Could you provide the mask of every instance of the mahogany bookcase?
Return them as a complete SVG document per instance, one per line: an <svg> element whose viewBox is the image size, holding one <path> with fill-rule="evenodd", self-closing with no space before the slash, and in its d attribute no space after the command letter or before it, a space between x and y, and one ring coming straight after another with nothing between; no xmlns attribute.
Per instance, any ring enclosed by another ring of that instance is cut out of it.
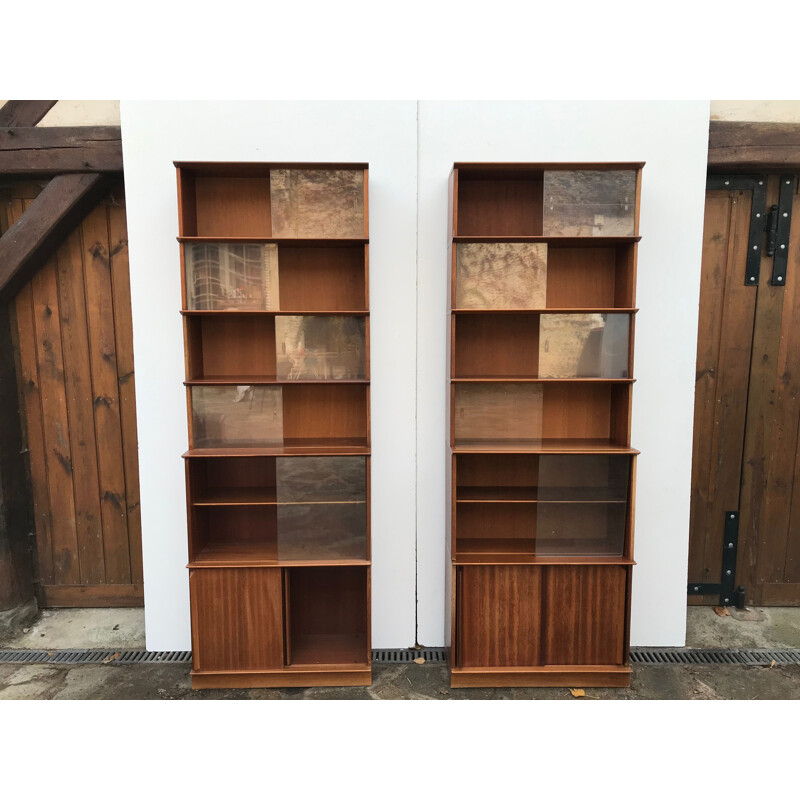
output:
<svg viewBox="0 0 800 800"><path fill-rule="evenodd" d="M194 688L341 685L368 685L371 680L370 617L370 477L368 219L368 164L200 163L176 162L177 171L189 444L185 458L193 660L192 683Z"/></svg>
<svg viewBox="0 0 800 800"><path fill-rule="evenodd" d="M626 686L631 679L628 659L636 454L630 442L637 247L642 163L548 164L456 163L450 177L450 300L449 508L448 571L451 682L453 686Z"/></svg>

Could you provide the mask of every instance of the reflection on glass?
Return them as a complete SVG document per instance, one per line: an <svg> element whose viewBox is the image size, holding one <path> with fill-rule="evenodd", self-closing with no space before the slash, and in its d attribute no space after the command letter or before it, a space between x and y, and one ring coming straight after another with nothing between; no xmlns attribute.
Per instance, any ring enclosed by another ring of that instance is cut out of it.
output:
<svg viewBox="0 0 800 800"><path fill-rule="evenodd" d="M358 456L308 456L308 457L277 458L276 469L277 499L279 503L342 502L358 501L363 503L366 499L366 458Z"/></svg>
<svg viewBox="0 0 800 800"><path fill-rule="evenodd" d="M367 523L366 512L366 459L362 457L304 457L277 459L278 541L278 557L283 560L304 559L366 558Z"/></svg>
<svg viewBox="0 0 800 800"><path fill-rule="evenodd" d="M238 386L191 386L193 425L193 446L197 448L263 446L283 445L283 415L281 387L242 385Z"/></svg>
<svg viewBox="0 0 800 800"><path fill-rule="evenodd" d="M454 431L456 443L522 440L536 440L542 437L542 387L536 383L510 383L457 384L455 388Z"/></svg>
<svg viewBox="0 0 800 800"><path fill-rule="evenodd" d="M365 321L363 317L341 316L281 316L275 318L277 380L352 380L365 378Z"/></svg>
<svg viewBox="0 0 800 800"><path fill-rule="evenodd" d="M626 456L618 456L607 454L588 455L580 454L554 454L538 456L538 499L546 501L565 501L569 502L588 501L623 502L627 500L630 469L630 458Z"/></svg>
<svg viewBox="0 0 800 800"><path fill-rule="evenodd" d="M527 243L461 243L456 245L456 307L467 309L506 309L539 308L546 306L547 245Z"/></svg>
<svg viewBox="0 0 800 800"><path fill-rule="evenodd" d="M278 504L278 559L283 560L362 559L366 558L366 503L352 501L338 503Z"/></svg>
<svg viewBox="0 0 800 800"><path fill-rule="evenodd" d="M213 244L184 244L187 299L187 309L192 310L275 310L279 309L278 254L277 245L211 243Z"/></svg>
<svg viewBox="0 0 800 800"><path fill-rule="evenodd" d="M621 556L623 548L627 509L625 503L610 503L594 502L574 503L538 502L537 509L535 550L538 555L574 555Z"/></svg>
<svg viewBox="0 0 800 800"><path fill-rule="evenodd" d="M636 172L631 170L616 171L581 170L564 171L544 171L543 200L543 236L634 236L634 216L636 185Z"/></svg>
<svg viewBox="0 0 800 800"><path fill-rule="evenodd" d="M628 378L628 356L630 316L625 314L543 314L540 319L539 352L539 377L558 378L592 377L605 378Z"/></svg>
<svg viewBox="0 0 800 800"><path fill-rule="evenodd" d="M275 169L270 172L272 235L277 238L360 238L364 236L364 172L359 170L285 169Z"/></svg>

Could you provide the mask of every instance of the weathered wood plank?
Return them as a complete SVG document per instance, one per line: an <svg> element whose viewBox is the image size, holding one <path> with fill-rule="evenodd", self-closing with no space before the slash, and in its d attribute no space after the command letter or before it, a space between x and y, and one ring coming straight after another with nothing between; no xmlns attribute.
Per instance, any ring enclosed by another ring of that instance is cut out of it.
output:
<svg viewBox="0 0 800 800"><path fill-rule="evenodd" d="M109 238L106 205L100 205L87 216L82 225L84 267L96 438L97 436L101 508L105 546L106 583L130 583L131 579L124 461L123 457L116 342L109 253Z"/></svg>
<svg viewBox="0 0 800 800"><path fill-rule="evenodd" d="M31 203L25 212L0 238L0 294L11 293L29 279L47 259L62 240L88 210L92 208L108 186L108 179L100 174L87 175L60 175L55 177Z"/></svg>
<svg viewBox="0 0 800 800"><path fill-rule="evenodd" d="M98 484L98 472L89 348L83 268L83 254L80 229L77 229L57 251L57 261L60 313L63 349L65 385L72 459L77 535L81 580L83 584L105 583L104 550Z"/></svg>
<svg viewBox="0 0 800 800"><path fill-rule="evenodd" d="M121 173L123 169L120 126L42 127L30 127L24 128L0 126L0 174L11 175L85 173Z"/></svg>
<svg viewBox="0 0 800 800"><path fill-rule="evenodd" d="M786 288L770 286L772 259L762 259L761 278L758 289L749 384L744 458L743 462L736 578L736 583L746 586L748 603L760 606L763 581L760 577L759 552L761 538L770 535L766 527L770 500L768 493L771 450L779 446L774 435L775 410L774 396L781 324ZM778 201L778 176L770 176L767 185L767 208Z"/></svg>
<svg viewBox="0 0 800 800"><path fill-rule="evenodd" d="M77 584L81 582L72 476L73 470L69 437L69 421L67 413L57 280L55 259L51 259L34 277L31 283L37 348L37 357L45 450L45 458L52 525L51 534L55 583Z"/></svg>
<svg viewBox="0 0 800 800"><path fill-rule="evenodd" d="M800 530L791 528L790 521L794 481L800 478L795 472L796 448L800 418L800 329L796 323L800 310L800 280L797 271L800 266L800 236L794 235L789 243L788 264L785 287L764 287L774 298L776 317L768 320L776 324L771 330L774 340L775 359L769 363L772 371L768 407L764 410L772 416L770 436L766 451L764 505L759 532L758 563L759 581L767 584L784 582L788 547L800 537ZM795 220L800 220L800 203L794 186L793 215ZM774 305L770 296L770 311Z"/></svg>
<svg viewBox="0 0 800 800"><path fill-rule="evenodd" d="M85 585L45 585L41 587L42 600L41 605L48 607L124 607L143 606L143 584L106 584L89 586Z"/></svg>
<svg viewBox="0 0 800 800"><path fill-rule="evenodd" d="M127 231L125 207L120 205L110 205L108 209L111 275L117 352L117 374L119 390L123 456L125 476L129 547L131 567L131 580L135 583L143 582L137 424L135 401L135 384L133 354L133 340Z"/></svg>
<svg viewBox="0 0 800 800"><path fill-rule="evenodd" d="M800 166L800 123L782 123L719 121L711 120L709 131L708 167L714 169L736 168L759 169L781 169Z"/></svg>
<svg viewBox="0 0 800 800"><path fill-rule="evenodd" d="M47 479L42 411L40 394L32 290L29 283L23 287L14 300L17 334L19 377L19 388L25 419L22 429L23 448L29 468L33 506L39 581L54 582L52 547L52 527ZM11 225L23 216L27 202L17 198L7 203L8 221Z"/></svg>
<svg viewBox="0 0 800 800"><path fill-rule="evenodd" d="M38 124L57 102L56 100L7 100L0 109L0 127L31 127Z"/></svg>
<svg viewBox="0 0 800 800"><path fill-rule="evenodd" d="M690 538L689 581L718 582L720 578L725 510L738 508L746 405L741 400L746 396L751 353L756 292L744 284L752 197L749 192L715 192L707 193L704 235L698 338ZM706 602L718 602L718 598L709 597Z"/></svg>

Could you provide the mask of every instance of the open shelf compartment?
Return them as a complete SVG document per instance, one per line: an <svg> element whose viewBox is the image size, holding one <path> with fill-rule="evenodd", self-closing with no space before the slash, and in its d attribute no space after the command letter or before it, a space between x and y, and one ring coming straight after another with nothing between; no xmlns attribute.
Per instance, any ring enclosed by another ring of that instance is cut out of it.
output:
<svg viewBox="0 0 800 800"><path fill-rule="evenodd" d="M367 237L366 193L366 165L189 163L178 162L180 232L181 236L274 238L349 239Z"/></svg>
<svg viewBox="0 0 800 800"><path fill-rule="evenodd" d="M286 638L286 664L290 667L321 665L369 664L370 658L368 623L369 567L292 567L285 570Z"/></svg>
<svg viewBox="0 0 800 800"><path fill-rule="evenodd" d="M368 308L367 283L368 244L353 244L333 241L301 242L228 242L220 241L184 241L182 248L185 278L184 309L196 311L360 311Z"/></svg>

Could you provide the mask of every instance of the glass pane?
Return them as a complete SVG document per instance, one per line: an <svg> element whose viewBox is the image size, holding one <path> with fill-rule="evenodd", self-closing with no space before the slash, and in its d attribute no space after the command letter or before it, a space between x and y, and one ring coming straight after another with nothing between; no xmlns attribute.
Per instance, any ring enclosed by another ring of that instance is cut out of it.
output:
<svg viewBox="0 0 800 800"><path fill-rule="evenodd" d="M366 502L366 458L358 456L334 456L314 457L303 457L278 458L276 465L277 499L279 503L350 502L354 501Z"/></svg>
<svg viewBox="0 0 800 800"><path fill-rule="evenodd" d="M462 243L456 245L456 308L492 309L543 308L546 304L547 245L525 243Z"/></svg>
<svg viewBox="0 0 800 800"><path fill-rule="evenodd" d="M540 439L542 434L542 385L528 383L489 383L485 384L457 384L455 388L455 444L480 441L488 444L493 441L523 441Z"/></svg>
<svg viewBox="0 0 800 800"><path fill-rule="evenodd" d="M592 377L605 378L628 378L628 360L630 314L543 314L540 319L539 354L539 377L560 378Z"/></svg>
<svg viewBox="0 0 800 800"><path fill-rule="evenodd" d="M282 380L349 380L364 379L366 375L365 319L361 317L343 316L281 316L275 318L277 379Z"/></svg>
<svg viewBox="0 0 800 800"><path fill-rule="evenodd" d="M573 503L557 502L539 502L536 506L537 511L535 548L538 555L591 555L618 556L622 554L627 510L627 504L623 502L612 503L596 502Z"/></svg>
<svg viewBox="0 0 800 800"><path fill-rule="evenodd" d="M556 501L577 502L582 501L627 502L630 467L630 457L603 454L595 455L568 454L570 455L542 455L538 457L538 500L543 501Z"/></svg>
<svg viewBox="0 0 800 800"><path fill-rule="evenodd" d="M191 395L194 448L265 446L283 445L283 415L281 387L242 385L238 386L191 386Z"/></svg>
<svg viewBox="0 0 800 800"><path fill-rule="evenodd" d="M278 251L276 244L234 244L214 243L210 244L184 244L186 278L187 308L192 310L279 310Z"/></svg>
<svg viewBox="0 0 800 800"><path fill-rule="evenodd" d="M283 560L366 559L366 502L342 502L338 503L322 503L278 505L278 559Z"/></svg>
<svg viewBox="0 0 800 800"><path fill-rule="evenodd" d="M636 185L636 172L630 170L622 171L609 171L587 170L563 171L544 171L544 181L543 236L634 236L634 216Z"/></svg>
<svg viewBox="0 0 800 800"><path fill-rule="evenodd" d="M301 170L274 169L270 174L271 208L273 237L284 238L364 238L364 173L360 170Z"/></svg>
<svg viewBox="0 0 800 800"><path fill-rule="evenodd" d="M277 459L278 541L278 555L281 560L351 558L366 559L367 523L366 484L366 459L362 457L298 457Z"/></svg>

